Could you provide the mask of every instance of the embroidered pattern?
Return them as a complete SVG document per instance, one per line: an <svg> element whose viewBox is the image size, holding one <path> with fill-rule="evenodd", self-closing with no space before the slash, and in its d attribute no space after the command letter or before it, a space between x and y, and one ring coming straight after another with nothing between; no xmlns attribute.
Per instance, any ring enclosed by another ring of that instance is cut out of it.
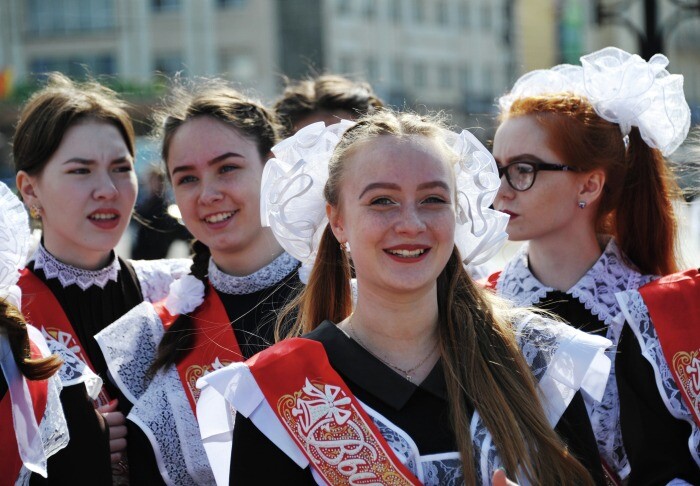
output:
<svg viewBox="0 0 700 486"><path fill-rule="evenodd" d="M609 238L604 251L592 267L567 293L582 303L591 315L607 326L606 338L612 341L613 345L606 353L613 363L624 320L620 306L615 297L616 293L638 288L652 280L653 276L640 274L620 250L613 238ZM602 402L586 403L601 454L609 465L623 478L629 474L630 468L623 445L620 425L618 392L615 376L615 366L612 365ZM530 271L528 259L528 247L526 243L505 267L498 279L497 286L498 294L510 299L519 306L537 305L549 292L556 290L541 283Z"/></svg>
<svg viewBox="0 0 700 486"><path fill-rule="evenodd" d="M221 361L218 357L211 364L202 366L198 365L192 365L188 367L185 373L186 381L190 393L196 402L198 401L201 391L201 390L196 387L197 380L203 376L213 371L223 368L233 362L229 360L225 360Z"/></svg>
<svg viewBox="0 0 700 486"><path fill-rule="evenodd" d="M673 367L686 392L687 395L692 403L696 414L700 416L700 409L699 405L700 397L700 360L698 357L700 350L695 350L689 353L680 351L673 356Z"/></svg>
<svg viewBox="0 0 700 486"><path fill-rule="evenodd" d="M109 281L117 281L120 269L119 261L113 254L111 263L105 267L99 270L87 270L77 268L59 261L44 248L43 245L39 245L33 257L35 269L42 269L47 279L57 278L64 288L74 284L84 290L88 289L94 285L100 288L104 288Z"/></svg>
<svg viewBox="0 0 700 486"><path fill-rule="evenodd" d="M240 295L253 293L270 287L280 282L296 268L300 263L285 251L279 256L273 262L252 274L242 277L238 277L226 274L218 268L212 259L210 259L208 271L208 278L213 287L220 292L228 294Z"/></svg>
<svg viewBox="0 0 700 486"><path fill-rule="evenodd" d="M387 453L379 442L375 440L372 431L352 404L351 400L340 387L318 383L312 384L307 378L305 386L299 391L281 397L277 405L279 417L294 439L303 447L318 473L330 484L339 485L363 483L381 485L411 485L410 481L395 467Z"/></svg>

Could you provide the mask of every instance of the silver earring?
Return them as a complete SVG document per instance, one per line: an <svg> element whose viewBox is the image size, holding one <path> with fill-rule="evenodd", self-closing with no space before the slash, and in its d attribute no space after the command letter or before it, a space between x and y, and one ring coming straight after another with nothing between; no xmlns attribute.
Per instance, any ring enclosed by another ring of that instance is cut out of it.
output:
<svg viewBox="0 0 700 486"><path fill-rule="evenodd" d="M586 207L587 203L584 201L580 201L578 202L578 206L580 209L584 209Z"/></svg>

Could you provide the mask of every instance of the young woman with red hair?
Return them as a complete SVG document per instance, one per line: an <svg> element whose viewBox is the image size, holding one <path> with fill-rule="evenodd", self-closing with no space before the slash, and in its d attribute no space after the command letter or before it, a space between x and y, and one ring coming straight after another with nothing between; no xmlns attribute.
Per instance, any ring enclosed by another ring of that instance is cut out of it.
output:
<svg viewBox="0 0 700 486"><path fill-rule="evenodd" d="M499 295L512 299L518 305L536 306L555 313L579 329L609 338L615 345L609 356L617 360L602 401L586 400L601 455L612 476L639 484L683 479L695 483L700 481L697 439L688 447L691 428L664 405L655 385L652 359L642 352L614 294L639 288L657 276L677 271L676 222L672 204L676 187L663 158L681 145L689 129L690 113L682 91L682 76L667 73L668 59L658 54L648 62L613 47L582 57L582 66L565 65L526 74L517 81L511 92L500 99L501 122L494 139L493 150L503 181L493 207L511 216L507 229L511 241L528 241L503 270L488 279Z"/></svg>

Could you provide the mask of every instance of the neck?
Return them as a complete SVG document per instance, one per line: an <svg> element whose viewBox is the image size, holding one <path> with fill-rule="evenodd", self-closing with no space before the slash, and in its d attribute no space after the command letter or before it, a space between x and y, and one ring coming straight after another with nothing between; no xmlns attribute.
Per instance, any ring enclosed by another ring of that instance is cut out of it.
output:
<svg viewBox="0 0 700 486"><path fill-rule="evenodd" d="M112 250L104 251L92 251L82 248L64 247L55 243L49 236L45 234L43 241L44 248L59 261L68 265L85 270L99 270L105 267L110 263L112 255Z"/></svg>
<svg viewBox="0 0 700 486"><path fill-rule="evenodd" d="M234 276L247 276L255 272L268 265L283 253L283 249L275 239L269 228L264 228L268 231L263 232L262 240L250 245L246 249L234 252L223 252L212 250L212 258L219 269L225 273Z"/></svg>
<svg viewBox="0 0 700 486"><path fill-rule="evenodd" d="M589 233L570 238L565 242L553 239L540 239L530 241L528 250L529 264L530 270L540 282L549 287L565 292L575 285L590 269L600 257L602 253L598 240L594 232Z"/></svg>
<svg viewBox="0 0 700 486"><path fill-rule="evenodd" d="M367 350L397 367L409 369L414 367L435 348L438 337L438 316L436 286L418 296L413 292L410 296L396 295L389 296L367 289L363 290L363 285L358 283L358 300L354 312L350 318L340 324L341 328L360 341ZM439 353L435 353L415 374L419 378L424 378L432 367Z"/></svg>

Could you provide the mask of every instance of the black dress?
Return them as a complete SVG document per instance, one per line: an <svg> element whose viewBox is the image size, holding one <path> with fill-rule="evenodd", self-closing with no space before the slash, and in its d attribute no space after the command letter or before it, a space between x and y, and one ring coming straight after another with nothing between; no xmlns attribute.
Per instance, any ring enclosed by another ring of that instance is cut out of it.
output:
<svg viewBox="0 0 700 486"><path fill-rule="evenodd" d="M437 363L423 382L416 385L403 378L367 351L327 320L305 338L322 342L331 365L359 400L375 412L371 415L377 424L376 415L396 426L388 433L380 426L384 438L399 436L402 432L409 435L422 460L438 454L444 459L433 461L425 470L431 484L445 484L451 481L459 481L461 469L450 418L446 386L441 363ZM306 485L315 483L309 468L302 469L286 455L249 420L239 413L236 417L233 439L230 478L231 485L266 484ZM571 451L591 473L598 484L604 484L595 441L581 396L577 394L556 426L556 430L568 444ZM402 450L406 447L398 446L393 449Z"/></svg>

